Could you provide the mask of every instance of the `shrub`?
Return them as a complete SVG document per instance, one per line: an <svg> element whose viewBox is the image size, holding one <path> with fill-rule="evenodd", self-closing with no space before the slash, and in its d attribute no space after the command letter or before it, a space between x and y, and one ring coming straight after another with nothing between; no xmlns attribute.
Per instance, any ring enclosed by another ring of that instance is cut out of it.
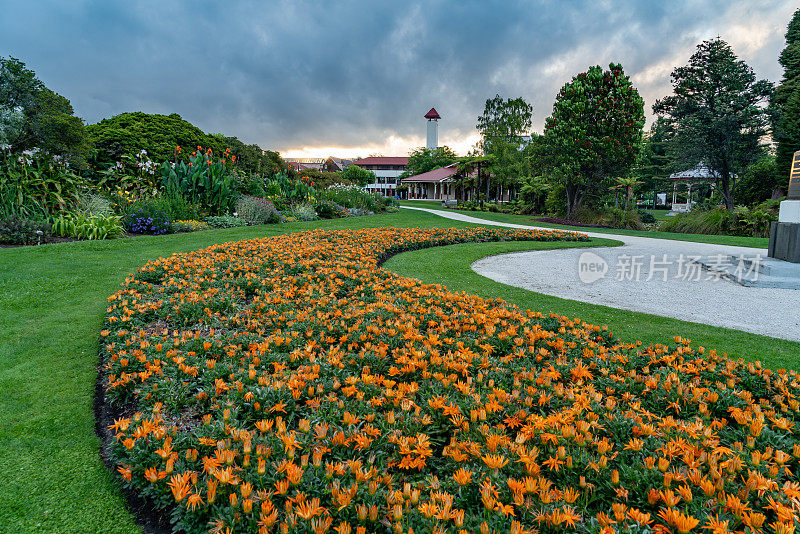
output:
<svg viewBox="0 0 800 534"><path fill-rule="evenodd" d="M308 201L312 188L301 180L293 179L286 174L282 173L278 173L270 179L265 180L264 189L267 197L271 200L276 203L280 201L290 204Z"/></svg>
<svg viewBox="0 0 800 534"><path fill-rule="evenodd" d="M15 216L30 219L47 218L74 205L78 200L80 192L85 190L88 186L87 180L73 173L64 159L57 155L51 155L39 149L26 150L20 153L12 153L6 144L0 147L0 216L8 218Z"/></svg>
<svg viewBox="0 0 800 534"><path fill-rule="evenodd" d="M206 217L205 221L213 228L227 228L248 226L247 220L231 215L221 215L219 216L212 216Z"/></svg>
<svg viewBox="0 0 800 534"><path fill-rule="evenodd" d="M149 262L109 300L102 355L102 384L116 416L107 448L125 487L170 510L175 531L206 532L210 524L246 532L292 524L291 530L352 532L354 524L366 532L459 532L602 532L606 525L619 532L713 531L716 524L751 531L744 523L770 524L769 532L790 532L796 520L800 375L726 357L676 336L670 343L647 346L617 340L606 328L561 316L530 311L399 276L377 267L382 259L399 251L469 241L582 239L577 233L471 229L380 229L307 232L219 245ZM170 292L140 282L168 283Z"/></svg>
<svg viewBox="0 0 800 534"><path fill-rule="evenodd" d="M18 216L10 216L12 217L0 218L0 243L16 245L31 245L45 243L50 236L50 229L49 224Z"/></svg>
<svg viewBox="0 0 800 534"><path fill-rule="evenodd" d="M174 155L176 145L194 146L207 144L210 140L207 135L195 126L182 119L178 114L164 115L133 112L125 113L101 120L98 124L87 125L86 130L90 141L97 153L97 163L105 167L112 165L126 156L132 157L143 149L157 161L170 160Z"/></svg>
<svg viewBox="0 0 800 534"><path fill-rule="evenodd" d="M760 237L769 237L771 222L777 221L777 214L761 207L761 205L753 208L738 207L733 210L732 217L732 232L737 235Z"/></svg>
<svg viewBox="0 0 800 534"><path fill-rule="evenodd" d="M641 230L645 229L638 212L630 210L627 213L624 209L607 206L593 209L584 206L579 209L575 216L575 220L581 223L602 226L612 228L624 228L628 229Z"/></svg>
<svg viewBox="0 0 800 534"><path fill-rule="evenodd" d="M330 219L346 217L350 216L350 214L346 208L330 200L322 200L317 202L315 208L320 218L325 219Z"/></svg>
<svg viewBox="0 0 800 534"><path fill-rule="evenodd" d="M159 165L148 157L148 152L144 149L140 149L135 156L126 154L108 168L98 172L99 178L95 185L100 188L127 192L137 198L147 198L155 196L158 192L158 173Z"/></svg>
<svg viewBox="0 0 800 534"><path fill-rule="evenodd" d="M765 203L752 209L744 207L737 207L732 212L721 208L717 208L707 211L694 211L689 213L677 215L661 223L659 229L666 232L718 235L730 235L768 237L771 222L777 220L777 215L771 206L776 203Z"/></svg>
<svg viewBox="0 0 800 534"><path fill-rule="evenodd" d="M208 223L196 220L178 220L172 222L171 230L175 233L190 232L208 230L212 228Z"/></svg>
<svg viewBox="0 0 800 534"><path fill-rule="evenodd" d="M114 213L112 201L105 196L97 193L84 193L79 196L78 205L78 211L87 216L97 215L108 216Z"/></svg>
<svg viewBox="0 0 800 534"><path fill-rule="evenodd" d="M785 178L779 175L774 156L768 155L762 158L758 161L748 166L744 171L740 180L736 186L735 195L736 202L748 206L755 205L771 198L776 189L780 189L784 186Z"/></svg>
<svg viewBox="0 0 800 534"><path fill-rule="evenodd" d="M141 202L133 205L123 218L123 225L129 232L156 235L162 235L171 231L171 219L168 213L159 208L156 204L148 202Z"/></svg>
<svg viewBox="0 0 800 534"><path fill-rule="evenodd" d="M246 173L235 168L230 171L231 175L234 179L234 186L237 193L244 195L255 197L264 197L266 194L263 183L263 179L260 174L254 173Z"/></svg>
<svg viewBox="0 0 800 534"><path fill-rule="evenodd" d="M267 224L272 224L281 222L281 215L270 201L264 198L246 196L242 196L237 199L236 206L236 210L238 217L245 219L250 225Z"/></svg>
<svg viewBox="0 0 800 534"><path fill-rule="evenodd" d="M311 221L315 220L319 218L317 214L312 205L307 203L295 205L293 209L292 213L295 218L300 221Z"/></svg>
<svg viewBox="0 0 800 534"><path fill-rule="evenodd" d="M151 200L152 205L168 214L172 220L198 220L203 218L204 212L200 205L191 203L184 197L174 192L167 191Z"/></svg>
<svg viewBox="0 0 800 534"><path fill-rule="evenodd" d="M52 226L53 233L63 237L74 237L79 239L98 240L120 237L125 234L125 229L122 223L122 217L111 214L102 214L88 215L84 212L75 212L73 213L59 214Z"/></svg>
<svg viewBox="0 0 800 534"><path fill-rule="evenodd" d="M713 209L706 211L697 211L673 216L660 223L659 230L667 232L705 234L712 235L727 234L729 223L729 212L723 209Z"/></svg>
<svg viewBox="0 0 800 534"><path fill-rule="evenodd" d="M303 169L297 172L300 179L316 189L324 189L332 185L350 183L349 181L343 178L340 172L323 171L315 169Z"/></svg>
<svg viewBox="0 0 800 534"><path fill-rule="evenodd" d="M374 212L371 211L363 208L349 208L348 211L351 217L352 216L361 216L374 215Z"/></svg>
<svg viewBox="0 0 800 534"><path fill-rule="evenodd" d="M198 204L204 209L211 213L223 213L232 207L236 196L235 179L230 173L228 167L230 157L225 154L220 158L215 158L210 149L204 152L198 146L198 151L189 157L189 162L180 161L176 163L163 162L162 167L162 186L164 191L172 195L180 195L190 203Z"/></svg>
<svg viewBox="0 0 800 534"><path fill-rule="evenodd" d="M545 200L545 209L547 214L559 217L562 217L566 215L566 203L567 201L566 190L563 184L559 183L548 190Z"/></svg>
<svg viewBox="0 0 800 534"><path fill-rule="evenodd" d="M369 193L360 187L353 185L343 185L337 184L319 192L319 196L320 200L330 200L346 208L360 208L374 212L378 212L383 211L385 205L383 200L379 194Z"/></svg>
<svg viewBox="0 0 800 534"><path fill-rule="evenodd" d="M647 224L651 224L656 222L657 220L653 214L647 211L643 210L638 210L637 212L642 223Z"/></svg>

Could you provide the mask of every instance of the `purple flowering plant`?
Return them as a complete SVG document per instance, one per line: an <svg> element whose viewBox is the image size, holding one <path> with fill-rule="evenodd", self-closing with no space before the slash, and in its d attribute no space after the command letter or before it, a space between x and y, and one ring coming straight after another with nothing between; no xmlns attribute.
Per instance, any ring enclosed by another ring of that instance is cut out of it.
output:
<svg viewBox="0 0 800 534"><path fill-rule="evenodd" d="M125 227L129 232L134 233L157 235L162 235L171 231L171 220L168 214L162 211L147 205L140 206L135 206L125 217L123 222Z"/></svg>

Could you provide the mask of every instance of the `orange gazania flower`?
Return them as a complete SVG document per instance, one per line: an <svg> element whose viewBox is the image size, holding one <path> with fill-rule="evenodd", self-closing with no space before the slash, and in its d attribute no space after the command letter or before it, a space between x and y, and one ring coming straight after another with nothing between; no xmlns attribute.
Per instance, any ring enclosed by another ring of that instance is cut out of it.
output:
<svg viewBox="0 0 800 534"><path fill-rule="evenodd" d="M459 485L463 486L468 484L471 482L472 472L464 468L460 468L454 473L453 478Z"/></svg>

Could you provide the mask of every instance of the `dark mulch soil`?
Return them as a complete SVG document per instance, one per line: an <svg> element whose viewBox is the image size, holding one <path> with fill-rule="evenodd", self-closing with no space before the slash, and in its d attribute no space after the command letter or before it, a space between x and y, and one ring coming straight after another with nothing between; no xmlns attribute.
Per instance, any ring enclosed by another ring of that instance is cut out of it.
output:
<svg viewBox="0 0 800 534"><path fill-rule="evenodd" d="M595 228L615 229L617 228L601 225L596 225L580 223L566 219L554 217L543 217L541 218L531 219L531 221L540 222L578 227Z"/></svg>
<svg viewBox="0 0 800 534"><path fill-rule="evenodd" d="M65 237L51 236L47 238L46 242L40 244L54 244L65 243L69 242L80 241L79 239L72 237ZM30 246L37 246L37 244L27 245L12 244L8 244L0 243L0 248L14 248ZM142 234L126 232L126 233L118 238L127 238L145 236L150 234Z"/></svg>
<svg viewBox="0 0 800 534"><path fill-rule="evenodd" d="M46 242L41 243L43 244L62 243L75 241L79 240L75 238L60 237L52 236L47 238ZM0 243L0 248L15 248L29 246L37 246L37 244L28 245L12 244Z"/></svg>
<svg viewBox="0 0 800 534"><path fill-rule="evenodd" d="M110 448L115 438L110 428L115 418L130 417L135 411L135 407L119 408L106 402L105 391L102 381L104 371L101 364L98 367L98 379L96 383L93 406L95 414L95 431L101 441L101 457L104 464L115 476L120 483L118 488L126 500L130 511L145 534L168 534L172 532L169 513L155 507L151 501L143 498L133 491L122 486L121 480L111 459Z"/></svg>

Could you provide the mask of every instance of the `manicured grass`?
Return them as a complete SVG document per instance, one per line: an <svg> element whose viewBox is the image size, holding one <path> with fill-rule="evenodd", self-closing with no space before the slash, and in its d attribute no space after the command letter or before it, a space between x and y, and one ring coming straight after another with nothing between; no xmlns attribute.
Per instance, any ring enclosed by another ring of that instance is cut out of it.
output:
<svg viewBox="0 0 800 534"><path fill-rule="evenodd" d="M0 394L0 532L139 532L113 478L101 462L92 409L100 331L107 304L105 299L117 290L124 277L149 260L177 252L193 251L215 243L267 236L316 228L354 228L383 226L460 227L469 226L424 213L406 213L325 221L242 228L98 242L81 242L0 250Z"/></svg>
<svg viewBox="0 0 800 534"><path fill-rule="evenodd" d="M466 210L449 210L456 213L460 213L474 217L492 221L520 224L541 227L588 232L635 236L682 241L760 248L768 248L769 238L764 238L698 234L676 233L656 231L646 231L594 228L587 228L546 223L532 220L537 216L529 215L518 215ZM402 201L401 205L435 209L443 209L440 202L430 201Z"/></svg>
<svg viewBox="0 0 800 534"><path fill-rule="evenodd" d="M402 253L388 260L383 267L402 275L416 278L424 282L443 284L453 291L463 291L489 298L500 298L519 307L545 313L551 312L583 320L592 324L605 325L621 339L627 341L640 340L645 343L674 343L673 336L679 335L692 340L695 347L701 346L727 353L731 357L753 361L760 360L766 366L774 369L781 368L800 369L800 343L690 322L563 299L498 283L477 274L469 268L474 261L487 256L520 250L529 250L534 247L521 247L522 243L501 243L451 245L442 249L425 249ZM609 245L608 240L592 239L592 245ZM551 243L538 243L540 249L554 248ZM575 242L571 246L581 246Z"/></svg>

